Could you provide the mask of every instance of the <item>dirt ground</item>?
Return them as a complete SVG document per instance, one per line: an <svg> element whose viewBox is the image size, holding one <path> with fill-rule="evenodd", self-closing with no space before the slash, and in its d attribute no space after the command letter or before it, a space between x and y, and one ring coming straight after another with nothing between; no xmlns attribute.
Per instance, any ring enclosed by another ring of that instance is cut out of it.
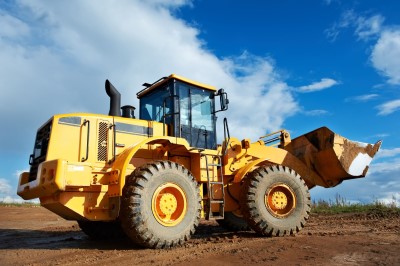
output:
<svg viewBox="0 0 400 266"><path fill-rule="evenodd" d="M400 215L390 215L377 213L361 214L321 215L312 215L304 229L296 236L278 238L258 237L252 232L228 232L213 222L202 221L195 235L181 247L165 250L144 249L132 244L127 240L113 241L93 241L81 232L75 221L67 221L41 207L0 207L0 265L140 265L232 265L236 264L251 265L400 265Z"/></svg>

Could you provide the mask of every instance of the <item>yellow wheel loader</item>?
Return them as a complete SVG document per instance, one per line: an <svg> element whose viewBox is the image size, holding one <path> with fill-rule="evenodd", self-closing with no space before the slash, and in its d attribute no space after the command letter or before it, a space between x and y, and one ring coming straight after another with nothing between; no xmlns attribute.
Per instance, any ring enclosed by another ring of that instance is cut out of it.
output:
<svg viewBox="0 0 400 266"><path fill-rule="evenodd" d="M68 220L76 220L83 231L92 238L113 238L128 236L134 243L151 248L166 248L182 244L193 235L201 219L216 219L220 224L233 230L253 230L261 235L272 236L294 235L303 228L309 216L311 203L309 190L315 186L333 187L348 179L364 177L371 161L382 143L366 144L351 141L323 127L292 140L288 131L283 130L264 136L252 143L249 139L240 140L230 136L227 119L223 119L224 137L222 144L217 144L216 123L218 113L227 109L229 103L226 91L172 74L151 84L145 83L143 89L136 94L140 101L139 118L135 117L133 106L120 106L120 94L110 82L106 81L106 91L110 98L109 115L82 113L54 115L38 129L33 152L29 157L30 171L20 174L17 194L26 200L39 198L42 206Z"/></svg>

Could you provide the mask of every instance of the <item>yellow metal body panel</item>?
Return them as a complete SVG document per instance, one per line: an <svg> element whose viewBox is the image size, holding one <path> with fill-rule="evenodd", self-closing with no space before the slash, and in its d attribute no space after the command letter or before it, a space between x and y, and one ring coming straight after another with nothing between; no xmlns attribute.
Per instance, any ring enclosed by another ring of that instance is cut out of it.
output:
<svg viewBox="0 0 400 266"><path fill-rule="evenodd" d="M152 137L135 144L126 149L118 156L113 164L112 169L120 171L119 178L118 182L111 184L110 183L109 194L110 197L118 197L122 195L122 190L125 183L125 178L137 167L144 164L146 161L157 160L165 159L165 155L168 150L172 147L176 150L180 149L181 153L189 150L189 146L186 140L178 138L170 137L165 137ZM141 160L137 160L137 153L142 152ZM144 157L147 153L148 158Z"/></svg>
<svg viewBox="0 0 400 266"><path fill-rule="evenodd" d="M17 194L26 200L36 198L42 196L47 196L52 195L57 192L65 189L65 181L64 177L67 169L67 162L63 160L53 160L51 161L47 161L41 164L38 169L38 176L36 180L28 182L29 173L22 173L20 176L19 185L17 190Z"/></svg>
<svg viewBox="0 0 400 266"><path fill-rule="evenodd" d="M172 74L168 77L170 78L174 78L185 82L202 88L207 90L216 91L216 88L213 86L198 82L181 76L174 74Z"/></svg>
<svg viewBox="0 0 400 266"><path fill-rule="evenodd" d="M88 191L83 190L73 191L68 191L50 196L41 197L40 199L41 205L64 218L70 220L80 220L84 218L95 221L110 221L116 218L109 215L110 207L107 195L107 187L98 186L96 190Z"/></svg>
<svg viewBox="0 0 400 266"><path fill-rule="evenodd" d="M119 196L121 191L120 170L113 170L114 156L117 157L130 146L150 139L149 135L155 134L159 136L163 134L164 128L163 124L150 121L119 117L114 117L81 113L56 115L49 120L51 131L48 142L47 154L45 160L39 164L36 175L30 181L29 173L21 173L17 194L26 199L40 198L42 205L63 217L76 219L78 217L82 218L106 220L114 219L117 217L110 217L109 213L103 211L109 208L109 192L117 183ZM153 159L155 152L147 147L137 152L140 157L131 159L135 167ZM99 210L104 210L94 216L87 210Z"/></svg>
<svg viewBox="0 0 400 266"><path fill-rule="evenodd" d="M67 219L112 220L118 218L119 206L119 198L122 194L126 176L133 172L135 168L153 160L170 160L180 163L190 170L199 183L207 181L206 165L204 156L200 156L200 150L191 148L185 139L166 136L162 136L166 131L162 123L136 119L79 113L74 114L56 115L49 120L51 124L51 133L48 144L47 156L38 168L38 172L34 180L29 181L29 173L21 173L17 194L26 199L40 198L41 204L50 210ZM216 167L210 167L211 180L218 180L218 172ZM215 155L219 152L213 150L205 150L201 153ZM203 192L203 185L199 189Z"/></svg>
<svg viewBox="0 0 400 266"><path fill-rule="evenodd" d="M162 80L143 90L138 93L137 96L139 98L148 93L152 91L156 88L172 79L176 79L195 86L200 87L204 89L212 91L216 91L216 88L213 86L201 83L175 74L171 74L171 75Z"/></svg>

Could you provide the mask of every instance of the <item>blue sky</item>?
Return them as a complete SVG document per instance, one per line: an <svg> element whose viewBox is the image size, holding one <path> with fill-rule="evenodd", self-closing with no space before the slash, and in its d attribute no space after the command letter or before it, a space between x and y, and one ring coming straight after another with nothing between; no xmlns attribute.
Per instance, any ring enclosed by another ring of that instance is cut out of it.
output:
<svg viewBox="0 0 400 266"><path fill-rule="evenodd" d="M137 104L136 93L144 82L152 82L163 76L174 73L205 83L224 88L228 92L231 104L227 113L231 134L241 138L254 139L271 131L286 127L294 137L326 125L337 133L354 140L372 143L383 139L383 145L366 178L346 182L333 189L311 189L313 199L334 199L337 194L352 202L380 200L390 202L395 198L400 203L400 135L398 122L400 114L400 19L398 12L400 5L399 1L357 1L323 0L305 1L213 1L197 0L101 1L70 1L6 0L0 2L0 78L1 82L0 111L3 128L0 133L0 200L15 200L18 173L28 168L28 158L32 150L36 129L53 114L75 112L108 113L108 99L104 91L104 80L108 78L121 91L123 104Z"/></svg>

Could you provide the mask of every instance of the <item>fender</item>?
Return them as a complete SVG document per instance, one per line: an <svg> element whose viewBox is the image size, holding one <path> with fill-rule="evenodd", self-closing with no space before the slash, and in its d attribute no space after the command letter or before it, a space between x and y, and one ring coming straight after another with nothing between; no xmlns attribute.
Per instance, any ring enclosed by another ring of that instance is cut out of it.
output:
<svg viewBox="0 0 400 266"><path fill-rule="evenodd" d="M244 166L239 169L235 175L233 182L241 182L248 172L250 172L255 167L263 165L270 163L271 164L282 165L286 158L291 155L286 150L280 149L275 148L270 146L265 146L263 142L255 142L250 145L248 149L246 149L246 154L253 157L254 159Z"/></svg>
<svg viewBox="0 0 400 266"><path fill-rule="evenodd" d="M251 171L254 167L262 165L270 162L269 160L265 158L261 158L251 162L239 170L234 177L233 183L241 182L244 177L245 177L247 173Z"/></svg>
<svg viewBox="0 0 400 266"><path fill-rule="evenodd" d="M296 157L287 151L282 149L278 149L267 146L262 146L262 153L256 150L258 149L249 150L249 154L254 155L259 158L251 162L242 168L235 174L233 182L241 182L247 173L251 172L255 167L260 166L267 164L272 164L285 166L297 172L302 178L306 183L309 189L315 186L317 180L323 180L312 168L306 165L300 160ZM272 156L269 158L259 156L260 154L268 154ZM257 155L254 153L258 153Z"/></svg>
<svg viewBox="0 0 400 266"><path fill-rule="evenodd" d="M134 157L136 153L146 145L161 144L164 146L178 146L182 147L185 151L189 151L189 144L185 139L165 136L163 137L151 137L143 141L134 144L129 147L119 154L113 164L112 169L110 173L109 184L109 197L118 197L122 195L122 190L125 184L125 178L127 175L128 167L132 158Z"/></svg>
<svg viewBox="0 0 400 266"><path fill-rule="evenodd" d="M173 137L163 136L165 137L151 137L143 141L133 144L118 155L113 164L111 171L108 172L109 184L108 188L109 204L109 216L111 219L115 219L119 216L120 206L120 198L122 195L122 191L125 184L125 178L127 175L129 163L136 153L146 145L160 144L164 146L170 146L180 147L187 151L189 150L189 144L185 139Z"/></svg>

